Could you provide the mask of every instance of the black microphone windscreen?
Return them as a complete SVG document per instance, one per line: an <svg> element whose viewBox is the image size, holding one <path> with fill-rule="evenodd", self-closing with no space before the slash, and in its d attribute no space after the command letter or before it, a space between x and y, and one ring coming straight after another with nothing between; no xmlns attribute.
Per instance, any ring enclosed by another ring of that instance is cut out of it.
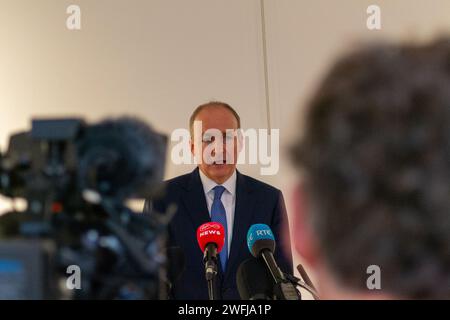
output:
<svg viewBox="0 0 450 320"><path fill-rule="evenodd" d="M237 271L237 286L239 294L242 300L271 300L273 296L274 283L271 276L264 263L260 258L250 258L242 262Z"/></svg>

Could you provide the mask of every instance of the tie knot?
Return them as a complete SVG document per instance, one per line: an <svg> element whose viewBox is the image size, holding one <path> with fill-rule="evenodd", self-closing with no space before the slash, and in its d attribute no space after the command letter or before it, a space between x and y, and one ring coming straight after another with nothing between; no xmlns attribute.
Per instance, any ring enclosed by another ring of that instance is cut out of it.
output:
<svg viewBox="0 0 450 320"><path fill-rule="evenodd" d="M221 186L222 185L218 185L213 188L214 192L214 199L221 199L221 197L224 191L225 191L225 187Z"/></svg>

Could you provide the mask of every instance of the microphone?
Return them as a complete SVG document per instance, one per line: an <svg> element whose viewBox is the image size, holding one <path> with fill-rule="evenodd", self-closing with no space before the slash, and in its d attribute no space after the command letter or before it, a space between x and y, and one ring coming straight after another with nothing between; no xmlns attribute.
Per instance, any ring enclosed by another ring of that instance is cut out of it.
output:
<svg viewBox="0 0 450 320"><path fill-rule="evenodd" d="M197 230L197 240L201 250L204 252L204 256L203 261L205 265L205 276L208 283L208 289L210 300L214 300L215 296L214 291L214 280L216 275L218 271L217 264L218 259L217 256L223 248L225 240L225 231L223 225L219 223L215 222L209 222L201 225Z"/></svg>
<svg viewBox="0 0 450 320"><path fill-rule="evenodd" d="M204 252L205 274L207 280L211 280L217 273L217 255L222 249L224 245L225 237L225 233L223 225L219 223L215 222L209 222L201 225L197 230L197 240L201 250Z"/></svg>
<svg viewBox="0 0 450 320"><path fill-rule="evenodd" d="M285 276L278 266L273 255L275 251L275 239L269 226L265 224L254 224L249 228L247 235L247 244L250 251L255 258L262 258L273 279L275 286L275 294L279 299L288 300L299 300L299 294L296 289Z"/></svg>
<svg viewBox="0 0 450 320"><path fill-rule="evenodd" d="M264 264L264 262L259 259L250 258L242 262L237 270L236 281L239 294L242 300L273 300L273 282L270 274Z"/></svg>

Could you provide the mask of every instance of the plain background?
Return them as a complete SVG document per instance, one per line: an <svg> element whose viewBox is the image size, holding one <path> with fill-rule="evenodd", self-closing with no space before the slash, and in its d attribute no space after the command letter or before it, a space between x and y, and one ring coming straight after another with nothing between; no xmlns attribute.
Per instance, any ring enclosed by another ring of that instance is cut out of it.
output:
<svg viewBox="0 0 450 320"><path fill-rule="evenodd" d="M425 40L450 30L450 0L382 0L378 1L356 0L264 0L264 15L262 15L260 0L34 0L0 0L0 146L4 151L10 134L16 131L29 128L31 118L35 116L80 116L94 122L108 116L133 115L149 122L158 130L167 134L178 128L187 128L189 116L196 106L210 100L222 100L231 104L240 114L244 128L267 129L270 123L271 128L280 129L281 145L279 174L272 176L260 176L258 165L239 166L241 171L274 185L283 190L290 215L292 189L296 180L284 150L296 131L302 129L301 111L324 72L336 57L357 44L383 39L402 40ZM366 28L367 8L374 3L381 7L382 30L371 31ZM71 3L81 7L81 31L71 31L66 28L67 8ZM194 166L174 165L168 157L165 177L170 178L190 171ZM268 84L266 89L264 48L266 48ZM3 211L9 205L3 199L0 204ZM301 257L295 257L295 264L301 261Z"/></svg>

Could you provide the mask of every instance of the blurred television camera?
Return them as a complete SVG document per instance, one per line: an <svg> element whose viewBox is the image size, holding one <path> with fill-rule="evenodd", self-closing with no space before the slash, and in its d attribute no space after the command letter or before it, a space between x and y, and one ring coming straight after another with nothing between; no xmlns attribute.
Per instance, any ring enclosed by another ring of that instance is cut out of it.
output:
<svg viewBox="0 0 450 320"><path fill-rule="evenodd" d="M0 216L0 299L161 299L166 295L162 280L165 276L165 233L168 220L165 214L153 213L149 215L135 212L125 204L128 199L157 196L163 178L167 138L156 132L145 123L133 118L124 117L106 120L90 125L81 119L74 118L54 119L33 119L31 130L11 135L7 152L0 156L0 194L10 198L25 198L28 207L22 211L13 210Z"/></svg>

